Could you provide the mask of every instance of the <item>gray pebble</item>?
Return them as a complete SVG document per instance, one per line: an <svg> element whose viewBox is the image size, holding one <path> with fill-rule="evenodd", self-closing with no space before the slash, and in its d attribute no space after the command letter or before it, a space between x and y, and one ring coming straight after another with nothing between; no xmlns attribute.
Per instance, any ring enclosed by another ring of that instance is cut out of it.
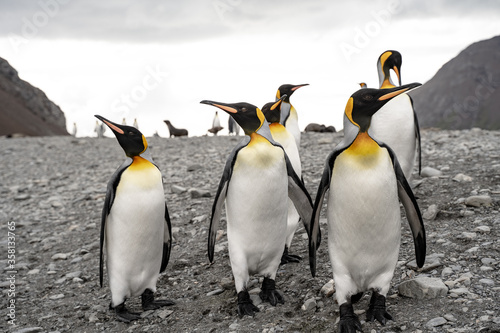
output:
<svg viewBox="0 0 500 333"><path fill-rule="evenodd" d="M316 300L315 298L311 298L307 300L306 300L302 306L301 309L304 311L308 311L316 308Z"/></svg>
<svg viewBox="0 0 500 333"><path fill-rule="evenodd" d="M441 176L442 174L443 173L439 170L435 169L431 167L423 167L421 171L421 177L430 177Z"/></svg>
<svg viewBox="0 0 500 333"><path fill-rule="evenodd" d="M430 299L435 298L446 295L448 291L448 287L438 278L423 277L419 277L414 279L402 282L398 287L399 294L403 296L408 297L420 299Z"/></svg>
<svg viewBox="0 0 500 333"><path fill-rule="evenodd" d="M430 328L441 326L447 323L447 321L445 318L441 317L437 317L430 320L426 323L426 326Z"/></svg>
<svg viewBox="0 0 500 333"><path fill-rule="evenodd" d="M471 196L465 199L465 205L470 206L476 207L485 206L491 206L492 200L493 199L489 196L485 195L474 195L476 196Z"/></svg>

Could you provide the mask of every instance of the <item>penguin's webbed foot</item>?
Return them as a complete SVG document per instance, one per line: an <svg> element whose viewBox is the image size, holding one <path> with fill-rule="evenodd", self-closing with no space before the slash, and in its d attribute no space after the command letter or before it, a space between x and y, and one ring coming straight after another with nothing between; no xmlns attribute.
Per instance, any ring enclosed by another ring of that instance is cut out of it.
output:
<svg viewBox="0 0 500 333"><path fill-rule="evenodd" d="M255 312L259 312L260 310L255 306L250 298L248 291L244 290L238 293L238 313L241 319L244 315L246 315L254 317Z"/></svg>
<svg viewBox="0 0 500 333"><path fill-rule="evenodd" d="M367 321L374 321L375 319L385 326L387 320L393 320L392 316L386 311L386 303L385 305L386 298L378 293L374 291L371 298L369 308L366 317Z"/></svg>
<svg viewBox="0 0 500 333"><path fill-rule="evenodd" d="M153 292L149 289L146 289L142 295L141 297L143 310L147 311L148 310L155 310L161 307L173 305L175 304L173 301L169 300L156 300L155 301Z"/></svg>
<svg viewBox="0 0 500 333"><path fill-rule="evenodd" d="M282 295L276 290L275 285L275 281L266 277L264 277L264 282L263 280L261 291L259 294L260 297L263 302L268 301L269 301L271 305L275 306L279 303L284 304L284 299Z"/></svg>
<svg viewBox="0 0 500 333"><path fill-rule="evenodd" d="M340 333L355 333L358 331L362 331L361 323L358 317L354 312L352 305L346 302L340 306L340 319L338 329Z"/></svg>
<svg viewBox="0 0 500 333"><path fill-rule="evenodd" d="M301 261L302 259L300 256L296 255L292 255L288 253L288 248L286 245L283 253L281 259L280 265L293 262L297 263Z"/></svg>
<svg viewBox="0 0 500 333"><path fill-rule="evenodd" d="M139 313L134 313L129 311L125 306L125 302L124 302L114 307L110 304L110 309L114 309L115 311L116 316L117 320L125 323L129 323L132 321L140 319L141 317Z"/></svg>

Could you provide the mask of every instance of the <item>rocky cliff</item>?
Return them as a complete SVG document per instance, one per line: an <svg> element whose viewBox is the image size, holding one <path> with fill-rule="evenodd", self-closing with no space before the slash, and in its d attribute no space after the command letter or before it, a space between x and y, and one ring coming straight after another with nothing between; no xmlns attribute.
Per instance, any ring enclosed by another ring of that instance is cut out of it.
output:
<svg viewBox="0 0 500 333"><path fill-rule="evenodd" d="M62 135L68 135L66 128L66 120L64 115L60 108L54 103L48 99L44 92L25 81L19 78L17 71L5 60L0 57L0 135L6 135L19 134L31 136Z"/></svg>
<svg viewBox="0 0 500 333"><path fill-rule="evenodd" d="M444 129L465 129L476 127L487 129L500 129L500 35L488 40L480 41L469 46L454 58L448 62L436 73L434 77L420 88L410 93L413 98L415 107L421 127L436 127Z"/></svg>

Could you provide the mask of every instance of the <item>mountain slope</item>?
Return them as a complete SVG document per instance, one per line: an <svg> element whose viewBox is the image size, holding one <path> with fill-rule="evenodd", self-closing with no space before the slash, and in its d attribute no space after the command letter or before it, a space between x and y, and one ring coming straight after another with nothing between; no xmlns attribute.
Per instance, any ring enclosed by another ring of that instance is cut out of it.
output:
<svg viewBox="0 0 500 333"><path fill-rule="evenodd" d="M418 89L410 93L413 98L415 107L421 128L436 127L446 129L465 129L476 127L487 129L500 129L500 35L491 39L482 41L472 44L447 63L436 73L434 77Z"/></svg>

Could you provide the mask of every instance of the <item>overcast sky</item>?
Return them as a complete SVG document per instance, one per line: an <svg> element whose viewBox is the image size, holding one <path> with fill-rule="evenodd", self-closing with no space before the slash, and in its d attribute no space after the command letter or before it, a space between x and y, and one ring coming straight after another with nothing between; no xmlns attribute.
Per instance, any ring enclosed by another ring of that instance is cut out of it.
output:
<svg viewBox="0 0 500 333"><path fill-rule="evenodd" d="M163 120L168 119L177 127L189 129L190 135L204 135L211 126L215 109L198 103L204 99L226 102L249 102L260 107L273 99L280 84L311 84L295 92L291 100L298 111L301 130L311 121L342 128L342 116L346 102L362 80L372 87L378 84L376 62L379 55L388 48L398 50L403 54L402 77L403 83L428 81L440 67L472 43L500 34L500 4L498 0L482 1L396 1L392 0L346 1L192 0L188 1L66 0L0 0L0 55L18 70L20 77L43 90L65 113L69 132L77 122L79 136L93 135L96 113L120 123L124 116L129 124L137 117L141 131L148 136L157 131L162 136L169 134ZM223 132L227 133L227 114L220 114Z"/></svg>

